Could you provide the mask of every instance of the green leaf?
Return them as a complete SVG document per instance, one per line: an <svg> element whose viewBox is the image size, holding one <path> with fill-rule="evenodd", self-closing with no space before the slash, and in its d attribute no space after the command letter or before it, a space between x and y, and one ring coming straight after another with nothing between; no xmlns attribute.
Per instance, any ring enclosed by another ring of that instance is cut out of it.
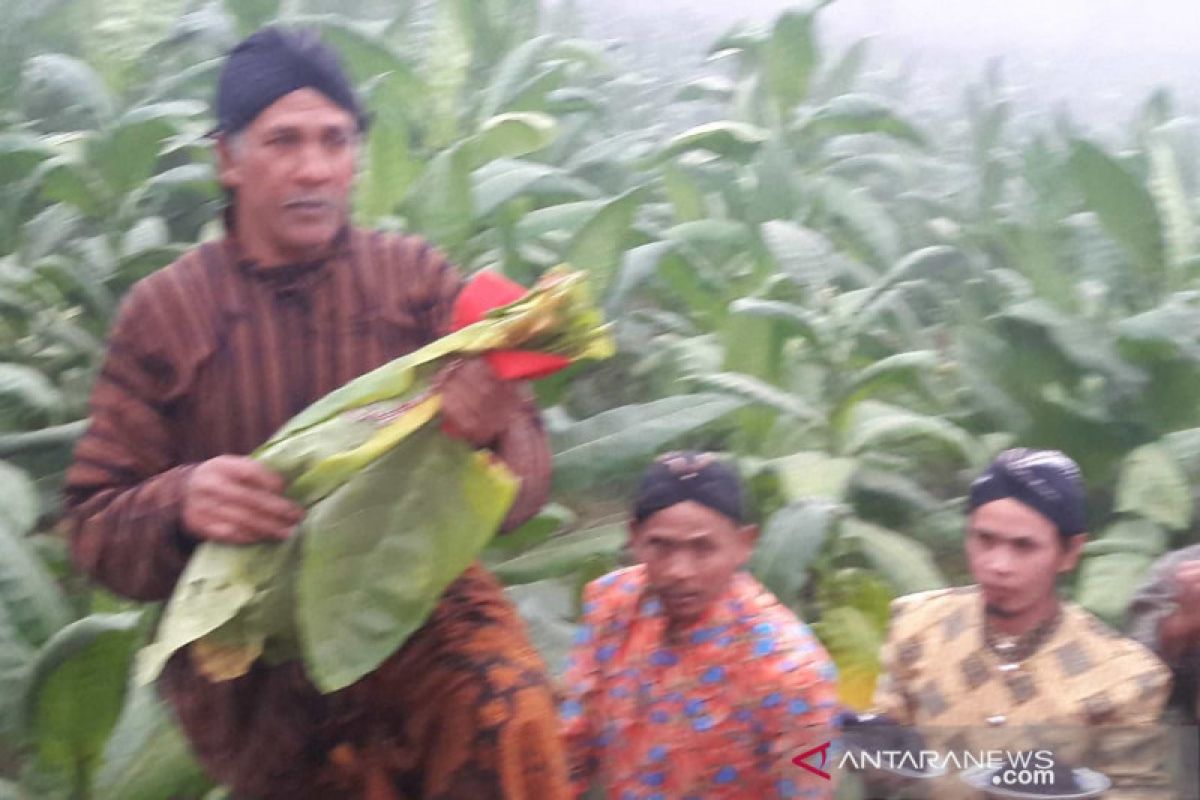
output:
<svg viewBox="0 0 1200 800"><path fill-rule="evenodd" d="M593 294L597 297L605 296L618 267L643 190L637 187L604 204L573 238L567 252L567 262L575 269L585 270L590 275Z"/></svg>
<svg viewBox="0 0 1200 800"><path fill-rule="evenodd" d="M97 767L106 742L120 714L126 690L126 678L140 634L141 611L120 614L96 614L77 621L59 631L41 650L31 672L27 705L39 762L43 767L68 775L78 792L90 786L90 777Z"/></svg>
<svg viewBox="0 0 1200 800"><path fill-rule="evenodd" d="M1115 552L1084 559L1080 568L1075 594L1076 602L1114 627L1121 627L1124 623L1126 612L1137 589L1145 578L1154 560L1153 556L1135 552Z"/></svg>
<svg viewBox="0 0 1200 800"><path fill-rule="evenodd" d="M767 522L756 546L750 565L751 572L784 604L795 607L808 581L810 568L818 553L836 528L838 507L827 502L810 500L792 503L773 514Z"/></svg>
<svg viewBox="0 0 1200 800"><path fill-rule="evenodd" d="M524 242L554 237L560 240L567 241L581 230L605 205L604 200L585 200L576 202L562 203L533 211L525 215L518 224L517 235Z"/></svg>
<svg viewBox="0 0 1200 800"><path fill-rule="evenodd" d="M772 258L784 273L802 286L823 285L838 277L841 272L834 245L821 233L789 221L773 220L762 224L761 229L763 241Z"/></svg>
<svg viewBox="0 0 1200 800"><path fill-rule="evenodd" d="M804 451L770 461L771 470L779 477L781 492L788 503L817 499L841 500L844 496L851 477L859 466L855 459L835 457L821 451Z"/></svg>
<svg viewBox="0 0 1200 800"><path fill-rule="evenodd" d="M889 266L898 259L901 251L901 230L886 208L864 188L854 186L842 180L827 176L821 180L817 186L823 209L838 225L842 226L861 257L879 266Z"/></svg>
<svg viewBox="0 0 1200 800"><path fill-rule="evenodd" d="M873 572L857 568L843 568L825 576L818 588L818 605L821 621L812 625L838 667L839 697L856 708L866 708L879 670L879 660L891 615L892 590ZM842 630L842 622L846 622L846 629Z"/></svg>
<svg viewBox="0 0 1200 800"><path fill-rule="evenodd" d="M769 138L768 132L761 128L745 123L726 121L720 121L697 126L671 138L655 157L654 162L661 162L692 151L702 150L743 163L747 162Z"/></svg>
<svg viewBox="0 0 1200 800"><path fill-rule="evenodd" d="M14 186L31 175L39 164L54 156L54 151L43 140L29 134L5 132L0 134L0 185Z"/></svg>
<svg viewBox="0 0 1200 800"><path fill-rule="evenodd" d="M897 596L944 587L948 584L934 562L927 548L918 542L900 533L852 518L847 518L842 521L839 535L841 539L854 545L859 552L893 587Z"/></svg>
<svg viewBox="0 0 1200 800"><path fill-rule="evenodd" d="M1099 146L1086 140L1074 140L1069 165L1072 177L1083 193L1087 206L1097 215L1108 234L1124 248L1133 262L1150 277L1152 285L1163 287L1165 259L1161 222L1149 192L1138 180Z"/></svg>
<svg viewBox="0 0 1200 800"><path fill-rule="evenodd" d="M415 228L454 256L470 234L473 217L471 177L471 148L456 145L437 155L410 190L405 203L411 207Z"/></svg>
<svg viewBox="0 0 1200 800"><path fill-rule="evenodd" d="M472 56L470 22L464 11L464 4L455 2L442 2L433 7L433 28L424 72L427 77L431 104L428 143L435 147L443 147L454 141L458 132L458 110L467 84Z"/></svg>
<svg viewBox="0 0 1200 800"><path fill-rule="evenodd" d="M938 531L930 531L940 520L930 518L939 510L940 502L925 490L913 477L896 471L866 468L856 471L849 486L848 497L860 518L895 528L903 527L914 531L914 535L927 544L936 544ZM952 524L954 551L961 550L962 518L956 514Z"/></svg>
<svg viewBox="0 0 1200 800"><path fill-rule="evenodd" d="M540 198L568 198L572 200L598 197L599 191L589 183L572 177L559 168L529 161L498 159L473 172L473 204L476 217L481 220L485 219L511 200L524 196Z"/></svg>
<svg viewBox="0 0 1200 800"><path fill-rule="evenodd" d="M927 394L926 379L938 366L938 355L932 351L913 351L885 357L852 375L832 416L837 420L858 402L897 390Z"/></svg>
<svg viewBox="0 0 1200 800"><path fill-rule="evenodd" d="M526 628L530 639L545 662L550 675L557 677L562 675L565 670L575 636L576 626L573 621L575 601L573 587L564 580L548 580L507 587L506 593L518 612Z"/></svg>
<svg viewBox="0 0 1200 800"><path fill-rule="evenodd" d="M694 381L703 387L742 398L756 405L771 409L803 422L815 422L823 420L823 416L798 396L778 388L753 376L734 372L713 373L690 376Z"/></svg>
<svg viewBox="0 0 1200 800"><path fill-rule="evenodd" d="M388 73L372 89L372 105L381 109L374 120L366 142L365 163L366 169L358 185L358 210L364 220L368 223L393 214L420 173L419 162L412 152L410 124L401 109L408 86L393 73Z"/></svg>
<svg viewBox="0 0 1200 800"><path fill-rule="evenodd" d="M1085 546L1084 553L1089 558L1118 553L1134 553L1156 558L1166 552L1169 542L1167 531L1158 524L1148 519L1135 517L1119 518L1105 529L1099 537L1089 539Z"/></svg>
<svg viewBox="0 0 1200 800"><path fill-rule="evenodd" d="M40 502L35 484L25 472L6 462L0 460L0 529L5 529L15 536L22 536L32 531L40 515Z"/></svg>
<svg viewBox="0 0 1200 800"><path fill-rule="evenodd" d="M25 714L22 706L28 677L28 669L36 654L36 647L28 641L11 618L6 606L0 602L0 738L7 739L20 731ZM0 532L0 547L4 535Z"/></svg>
<svg viewBox="0 0 1200 800"><path fill-rule="evenodd" d="M516 556L545 542L553 535L574 524L577 517L568 507L553 503L543 508L539 513L515 530L498 536L490 542L484 552L485 562L492 564Z"/></svg>
<svg viewBox="0 0 1200 800"><path fill-rule="evenodd" d="M89 142L88 164L93 165L113 193L119 196L124 195L150 177L158 160L162 143L179 130L181 121L199 116L205 109L203 104L191 102L166 102L137 108L121 117L111 128Z"/></svg>
<svg viewBox="0 0 1200 800"><path fill-rule="evenodd" d="M554 142L559 132L557 120L547 115L531 113L509 113L490 118L483 123L479 132L469 139L474 169L500 158L517 158L543 149Z"/></svg>
<svg viewBox="0 0 1200 800"><path fill-rule="evenodd" d="M819 348L826 346L828 343L821 327L821 322L816 316L800 305L781 301L763 300L755 298L741 298L730 304L730 313L761 317L772 320L783 337L800 336Z"/></svg>
<svg viewBox="0 0 1200 800"><path fill-rule="evenodd" d="M508 108L509 104L520 95L524 86L554 40L549 36L538 36L524 43L506 55L495 72L489 84L484 91L480 107L479 118L486 119L495 115Z"/></svg>
<svg viewBox="0 0 1200 800"><path fill-rule="evenodd" d="M1200 304L1194 296L1183 294L1173 296L1160 306L1145 312L1119 320L1115 325L1120 353L1127 358L1140 363L1184 359L1200 365Z"/></svg>
<svg viewBox="0 0 1200 800"><path fill-rule="evenodd" d="M64 203L73 207L86 216L101 216L107 202L90 169L65 157L57 157L41 163L30 180L39 188L40 196L48 202Z"/></svg>
<svg viewBox="0 0 1200 800"><path fill-rule="evenodd" d="M121 237L120 255L122 259L133 259L151 252L169 246L170 233L166 223L161 217L154 216L141 218Z"/></svg>
<svg viewBox="0 0 1200 800"><path fill-rule="evenodd" d="M704 219L707 215L706 201L702 191L694 180L676 164L667 163L662 170L663 183L675 213L675 219L679 222L689 222Z"/></svg>
<svg viewBox="0 0 1200 800"><path fill-rule="evenodd" d="M349 482L310 509L300 536L304 549L298 581L298 617L307 671L314 683L327 692L344 688L375 669L424 624L445 588L469 566L498 528L514 498L518 484L511 474L462 442L442 434L436 426L428 426L406 438Z"/></svg>
<svg viewBox="0 0 1200 800"><path fill-rule="evenodd" d="M619 271L606 303L606 311L609 318L618 316L623 310L630 295L657 274L663 262L670 259L683 260L675 251L673 243L659 241L633 248L624 253Z"/></svg>
<svg viewBox="0 0 1200 800"><path fill-rule="evenodd" d="M1043 340L1058 352L1066 367L1078 370L1094 370L1131 385L1141 383L1141 374L1122 360L1116 350L1111 333L1091 323L1069 317L1040 300L1033 300L1008 307L996 317L1006 337L1018 341L1018 333L1031 334Z"/></svg>
<svg viewBox="0 0 1200 800"><path fill-rule="evenodd" d="M59 412L62 406L62 398L57 390L42 373L32 367L19 364L0 363L0 431L18 429L43 425L52 420Z"/></svg>
<svg viewBox="0 0 1200 800"><path fill-rule="evenodd" d="M861 39L845 50L836 63L828 69L821 79L815 94L821 98L832 98L852 92L866 62L870 43L868 39Z"/></svg>
<svg viewBox="0 0 1200 800"><path fill-rule="evenodd" d="M595 557L600 556L615 560L625 545L628 535L626 523L618 523L575 532L552 538L548 542L508 560L496 564L490 569L501 581L510 585L525 584L572 575Z"/></svg>
<svg viewBox="0 0 1200 800"><path fill-rule="evenodd" d="M22 71L21 88L21 105L27 119L42 121L43 126L59 131L84 130L94 127L111 113L112 100L99 74L82 60L58 53L48 53L34 56L26 61Z"/></svg>
<svg viewBox="0 0 1200 800"><path fill-rule="evenodd" d="M780 14L766 43L764 63L764 75L768 91L777 104L783 118L808 95L809 85L818 64L819 54L815 28L815 17L813 13L791 10Z"/></svg>
<svg viewBox="0 0 1200 800"><path fill-rule="evenodd" d="M1193 501L1188 478L1167 449L1157 444L1142 446L1128 455L1123 463L1117 485L1115 510L1119 513L1135 514L1169 529L1184 530L1188 528L1193 517Z"/></svg>
<svg viewBox="0 0 1200 800"><path fill-rule="evenodd" d="M918 128L906 120L884 100L864 94L848 94L836 98L818 110L804 122L800 129L804 134L825 138L854 134L882 134L921 147L927 146L927 139Z"/></svg>
<svg viewBox="0 0 1200 800"><path fill-rule="evenodd" d="M1182 284L1181 268L1196 254L1200 238L1176 153L1163 135L1152 135L1147 146L1150 159L1151 171L1148 187L1162 224L1162 232L1171 272L1171 285Z"/></svg>
<svg viewBox="0 0 1200 800"><path fill-rule="evenodd" d="M703 101L727 102L733 99L735 88L734 83L727 78L718 76L708 76L687 83L675 96L677 102Z"/></svg>
<svg viewBox="0 0 1200 800"><path fill-rule="evenodd" d="M0 522L0 614L11 624L11 630L25 642L39 646L71 619L70 609L62 593L49 573L23 538L23 531ZM13 499L14 504L29 503L31 498L19 496Z"/></svg>
<svg viewBox="0 0 1200 800"><path fill-rule="evenodd" d="M280 12L281 0L225 0L223 6L236 22L238 32L242 36L247 36L278 16Z"/></svg>
<svg viewBox="0 0 1200 800"><path fill-rule="evenodd" d="M571 424L562 429L550 431L555 456L554 483L560 488L578 487L649 458L666 445L745 406L745 400L718 394L697 394L670 397L646 403L623 406Z"/></svg>
<svg viewBox="0 0 1200 800"><path fill-rule="evenodd" d="M174 722L162 702L155 687L143 686L131 688L120 716L107 742L92 787L92 800L160 800L164 798L199 798L212 785L193 755L187 740Z"/></svg>
<svg viewBox="0 0 1200 800"><path fill-rule="evenodd" d="M907 451L912 448L940 456L963 467L973 465L980 453L970 436L960 428L947 420L917 413L875 401L868 400L856 404L850 412L848 418L844 452L854 455L878 451Z"/></svg>

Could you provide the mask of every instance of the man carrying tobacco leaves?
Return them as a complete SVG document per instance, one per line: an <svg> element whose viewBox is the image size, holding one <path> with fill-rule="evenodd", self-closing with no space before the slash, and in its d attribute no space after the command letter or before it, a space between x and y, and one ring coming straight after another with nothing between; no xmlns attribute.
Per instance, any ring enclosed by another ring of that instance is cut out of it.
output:
<svg viewBox="0 0 1200 800"><path fill-rule="evenodd" d="M95 578L121 595L152 602L168 598L197 547L291 541L306 511L285 493L285 478L251 455L292 417L340 386L447 334L462 283L446 260L421 239L355 229L348 222L349 199L367 119L335 55L312 35L267 27L236 46L223 68L216 99L218 173L229 198L224 239L203 244L134 287L121 309L93 395L91 423L67 477L66 496L73 523L73 557ZM240 798L528 798L540 800L566 796L567 784L554 703L543 666L497 582L475 564L448 586L428 621L372 673L341 690L323 694L310 680L301 661L255 662L238 678L214 682L198 670L194 646L177 651L163 670L160 686L205 768ZM548 491L550 455L533 400L522 384L498 379L482 358L454 360L434 376L443 428L474 447L490 448L520 481L502 529L514 527L539 509Z"/></svg>

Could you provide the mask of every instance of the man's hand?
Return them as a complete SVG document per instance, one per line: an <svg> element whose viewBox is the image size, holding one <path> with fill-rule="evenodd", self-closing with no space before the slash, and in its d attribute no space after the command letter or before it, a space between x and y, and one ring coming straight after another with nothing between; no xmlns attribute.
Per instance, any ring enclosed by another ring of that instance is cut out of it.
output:
<svg viewBox="0 0 1200 800"><path fill-rule="evenodd" d="M227 455L214 458L199 465L189 477L185 490L182 517L184 529L194 538L232 544L249 544L287 539L305 515L304 508L283 496L285 482L280 476L259 462L247 457Z"/></svg>
<svg viewBox="0 0 1200 800"><path fill-rule="evenodd" d="M477 448L492 444L510 424L519 407L520 395L515 384L499 379L486 362L479 358L457 360L441 370L433 383L442 396L442 415L449 433L465 440Z"/></svg>

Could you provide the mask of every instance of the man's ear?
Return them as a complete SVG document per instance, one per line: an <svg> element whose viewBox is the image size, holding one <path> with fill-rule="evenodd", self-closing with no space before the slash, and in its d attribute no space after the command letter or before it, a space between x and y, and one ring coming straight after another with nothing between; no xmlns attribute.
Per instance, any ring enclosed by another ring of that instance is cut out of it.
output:
<svg viewBox="0 0 1200 800"><path fill-rule="evenodd" d="M643 561L639 551L640 539L639 535L640 528L637 522L631 518L627 524L627 528L629 535L626 547L627 551L639 562Z"/></svg>
<svg viewBox="0 0 1200 800"><path fill-rule="evenodd" d="M759 525L744 525L739 530L739 535L748 546L752 549L757 543L760 531Z"/></svg>
<svg viewBox="0 0 1200 800"><path fill-rule="evenodd" d="M1059 572L1062 573L1073 571L1077 566L1088 538L1086 532L1069 537L1064 544L1064 553Z"/></svg>
<svg viewBox="0 0 1200 800"><path fill-rule="evenodd" d="M241 182L241 172L239 166L239 160L235 152L236 146L231 137L225 134L217 134L215 149L217 160L217 168L219 183L226 188L236 188Z"/></svg>

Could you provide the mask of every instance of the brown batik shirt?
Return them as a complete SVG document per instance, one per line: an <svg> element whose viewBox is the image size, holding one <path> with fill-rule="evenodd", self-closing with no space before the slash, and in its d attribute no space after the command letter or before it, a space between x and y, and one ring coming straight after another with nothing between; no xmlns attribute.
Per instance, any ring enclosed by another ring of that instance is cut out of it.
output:
<svg viewBox="0 0 1200 800"><path fill-rule="evenodd" d="M462 279L440 254L419 239L347 228L337 239L330 259L265 269L243 258L233 238L204 244L136 285L123 302L91 400L91 421L67 477L66 497L73 524L73 557L97 580L122 595L151 602L168 598L195 544L181 531L181 505L188 474L201 462L222 454L249 454L295 413L334 389L391 359L410 352L445 333ZM451 586L433 619L375 674L336 695L321 696L296 664L255 668L243 678L214 685L193 672L186 652L176 655L164 675L162 687L204 766L241 798L369 797L385 772L391 797L553 798L565 791L565 769L557 737L555 710L543 668L499 585L476 566ZM545 501L551 458L532 398L494 448L523 480L512 518L528 516Z"/></svg>

